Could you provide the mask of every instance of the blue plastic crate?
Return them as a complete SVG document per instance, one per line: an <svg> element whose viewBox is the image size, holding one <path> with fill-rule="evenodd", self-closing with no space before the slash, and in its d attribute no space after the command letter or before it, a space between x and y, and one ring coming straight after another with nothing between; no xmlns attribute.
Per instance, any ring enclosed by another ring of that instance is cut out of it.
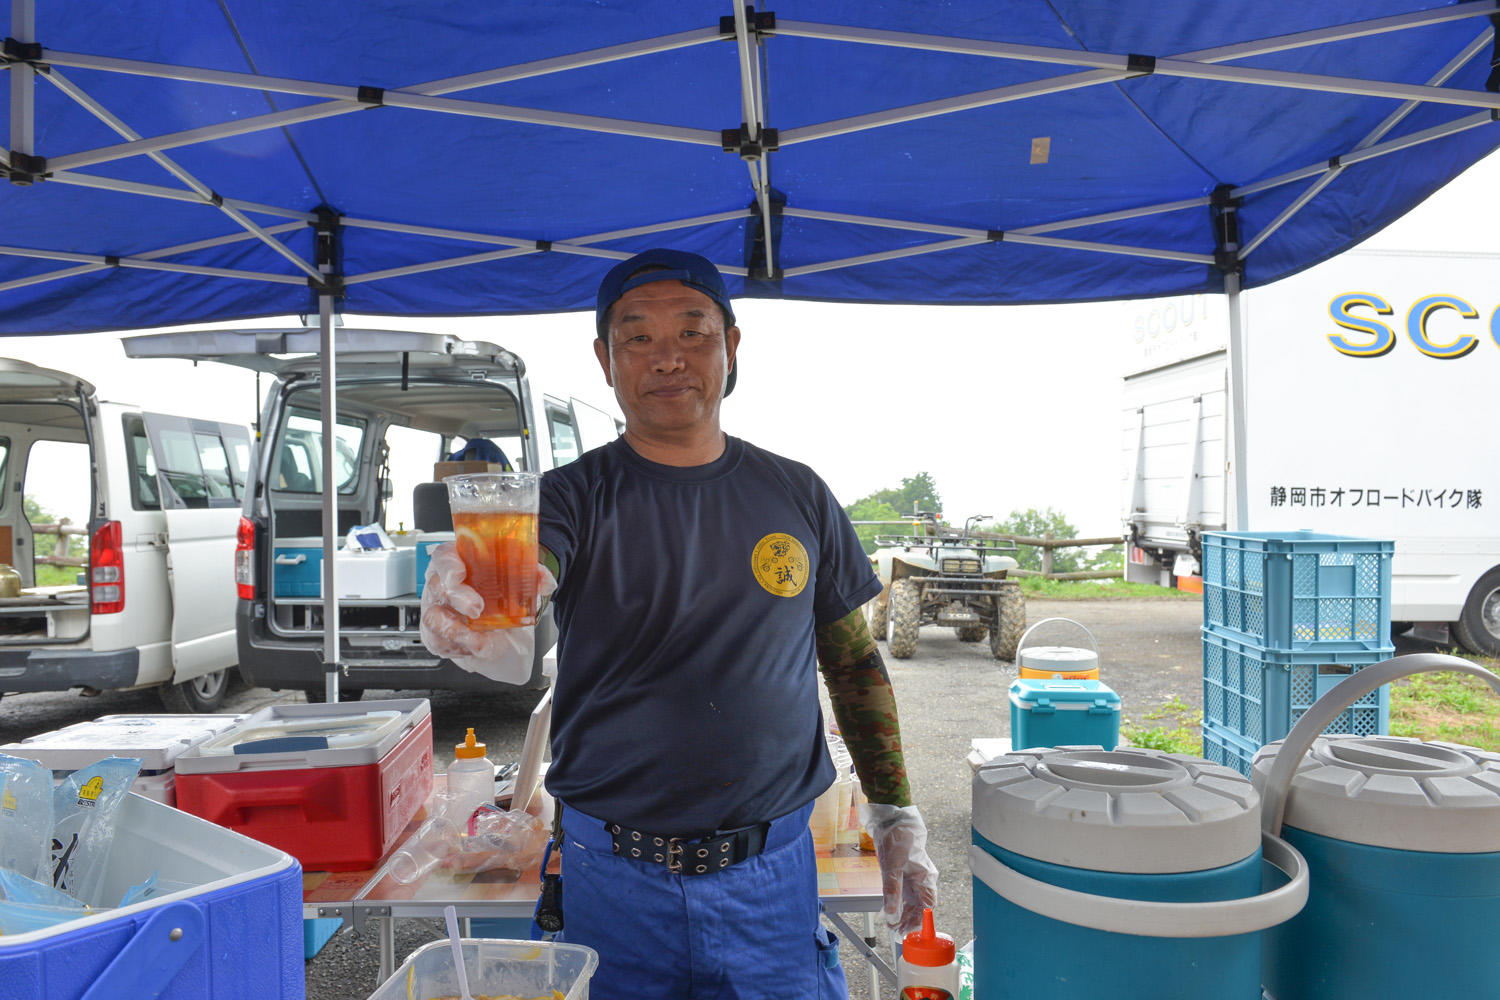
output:
<svg viewBox="0 0 1500 1000"><path fill-rule="evenodd" d="M342 920L338 918L306 918L303 923L303 958L310 959L316 957L342 926Z"/></svg>
<svg viewBox="0 0 1500 1000"><path fill-rule="evenodd" d="M1373 651L1390 645L1392 541L1363 539L1307 532L1275 533L1206 533L1202 536L1204 624L1270 649L1293 650Z"/></svg>
<svg viewBox="0 0 1500 1000"><path fill-rule="evenodd" d="M272 594L276 598L320 597L322 592L323 541L321 537L311 537L299 538L277 538L273 547Z"/></svg>
<svg viewBox="0 0 1500 1000"><path fill-rule="evenodd" d="M1216 726L1206 723L1202 726L1203 758L1213 763L1231 767L1247 777L1251 777L1253 758L1259 747L1250 741Z"/></svg>
<svg viewBox="0 0 1500 1000"><path fill-rule="evenodd" d="M1360 669L1393 656L1392 648L1366 652L1279 651L1237 640L1205 627L1202 632L1203 650L1204 721L1253 742L1256 747L1285 737L1304 712L1319 698ZM1385 685L1365 695L1333 721L1325 732L1364 735L1385 735L1389 725L1389 692Z"/></svg>

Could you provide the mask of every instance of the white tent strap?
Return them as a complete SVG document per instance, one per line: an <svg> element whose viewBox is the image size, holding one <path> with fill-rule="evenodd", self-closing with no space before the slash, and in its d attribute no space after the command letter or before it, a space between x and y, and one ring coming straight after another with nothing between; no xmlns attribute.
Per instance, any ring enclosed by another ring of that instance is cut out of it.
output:
<svg viewBox="0 0 1500 1000"><path fill-rule="evenodd" d="M1238 252L1238 259L1244 260L1334 180L1344 170L1342 158L1339 166L1329 169L1280 213ZM1432 85L1441 85L1470 60L1490 45L1493 37L1493 28L1486 27L1477 37L1427 82ZM1354 147L1355 152L1371 147L1408 115L1419 106L1419 102L1409 101L1399 107ZM1482 113L1473 118L1484 118Z"/></svg>
<svg viewBox="0 0 1500 1000"><path fill-rule="evenodd" d="M66 95L128 141L139 140L141 136L60 72L55 69L44 77ZM242 228L312 278L321 278L317 270L260 226L246 217L243 213L218 199L216 207ZM150 158L169 173L195 192L206 202L215 204L215 192L163 153L151 153Z"/></svg>
<svg viewBox="0 0 1500 1000"><path fill-rule="evenodd" d="M235 233L230 235L181 244L135 255L136 260L155 260L183 253L246 241L254 237L248 233ZM0 292L82 275L106 269L109 265L101 263L63 269L0 283ZM273 234L304 229L305 223L297 222L268 227L266 231Z"/></svg>

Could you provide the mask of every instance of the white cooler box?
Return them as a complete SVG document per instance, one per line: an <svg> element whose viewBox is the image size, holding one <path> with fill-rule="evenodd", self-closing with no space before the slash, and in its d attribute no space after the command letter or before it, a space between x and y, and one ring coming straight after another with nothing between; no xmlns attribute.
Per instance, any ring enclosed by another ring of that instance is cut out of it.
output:
<svg viewBox="0 0 1500 1000"><path fill-rule="evenodd" d="M181 753L224 732L247 717L243 715L195 715L163 714L155 715L107 715L0 747L0 753L34 760L53 771L55 780L109 756L133 757L142 759L141 771L131 788L133 792L175 808L175 761Z"/></svg>
<svg viewBox="0 0 1500 1000"><path fill-rule="evenodd" d="M123 799L108 857L101 899L120 899L127 888L155 873L160 886L170 884L175 891L122 908L110 909L36 931L0 937L0 996L7 1000L118 1000L149 997L167 1000L301 1000L305 997L301 869L291 855L133 793Z"/></svg>
<svg viewBox="0 0 1500 1000"><path fill-rule="evenodd" d="M416 547L399 547L394 549L366 551L341 549L335 554L336 582L340 599L385 599L414 594Z"/></svg>

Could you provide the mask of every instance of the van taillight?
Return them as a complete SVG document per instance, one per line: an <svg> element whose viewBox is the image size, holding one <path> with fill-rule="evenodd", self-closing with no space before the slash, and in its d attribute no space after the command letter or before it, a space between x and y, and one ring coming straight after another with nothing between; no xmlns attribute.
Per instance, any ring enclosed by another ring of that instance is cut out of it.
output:
<svg viewBox="0 0 1500 1000"><path fill-rule="evenodd" d="M91 537L90 558L91 614L110 614L123 612L125 605L125 583L123 573L123 552L121 523L117 521L106 521L96 528Z"/></svg>
<svg viewBox="0 0 1500 1000"><path fill-rule="evenodd" d="M239 599L255 600L255 571L254 562L255 540L255 524L250 520L243 517L239 520L235 557L235 579Z"/></svg>

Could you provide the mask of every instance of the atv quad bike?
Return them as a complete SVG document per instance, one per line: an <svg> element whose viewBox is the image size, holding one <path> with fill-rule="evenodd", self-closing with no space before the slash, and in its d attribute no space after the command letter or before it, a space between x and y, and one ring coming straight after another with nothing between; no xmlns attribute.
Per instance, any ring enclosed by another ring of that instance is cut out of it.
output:
<svg viewBox="0 0 1500 1000"><path fill-rule="evenodd" d="M1019 566L1013 557L999 553L1016 550L1014 545L971 536L975 525L986 518L970 518L962 532L939 528L935 514L921 513L911 535L877 536L878 549L871 558L884 590L866 606L871 629L877 638L888 638L889 654L898 659L910 658L915 652L921 625L952 626L962 641L977 642L988 636L992 655L997 659L1013 660L1025 625L1024 599L1018 582L1007 578L1008 571Z"/></svg>

